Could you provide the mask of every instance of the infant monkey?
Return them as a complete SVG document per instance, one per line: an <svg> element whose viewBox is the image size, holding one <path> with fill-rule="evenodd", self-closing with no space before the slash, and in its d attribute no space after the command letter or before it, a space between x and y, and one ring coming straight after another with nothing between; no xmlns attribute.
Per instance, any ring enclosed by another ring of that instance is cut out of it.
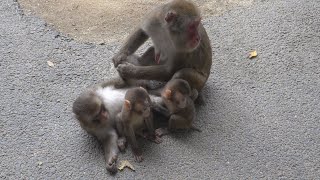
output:
<svg viewBox="0 0 320 180"><path fill-rule="evenodd" d="M125 100L123 104L121 112L117 116L117 128L119 132L120 136L125 136L132 147L132 151L136 161L141 162L143 158L141 150L137 142L136 135L142 136L156 143L160 143L163 141L155 135L153 120L153 115L151 109L152 102L147 92L144 88L140 87L135 87L137 88L132 88L127 91L125 95ZM144 131L147 130L147 132Z"/></svg>
<svg viewBox="0 0 320 180"><path fill-rule="evenodd" d="M195 107L193 101L198 95L196 90L191 90L190 86L189 86L188 82L182 79L171 79L165 86L161 93L162 99L169 112L169 119L168 128L160 128L156 130L156 135L160 137L169 133L169 131L180 129L193 129L201 132L201 130L193 126L192 122L195 118Z"/></svg>

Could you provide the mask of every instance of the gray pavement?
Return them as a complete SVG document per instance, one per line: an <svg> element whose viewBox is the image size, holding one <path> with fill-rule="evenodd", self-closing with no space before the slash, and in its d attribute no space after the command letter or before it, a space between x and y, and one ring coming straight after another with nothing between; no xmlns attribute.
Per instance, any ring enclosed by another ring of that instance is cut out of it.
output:
<svg viewBox="0 0 320 180"><path fill-rule="evenodd" d="M212 73L203 92L205 103L197 107L197 124L204 132L180 133L165 137L163 143L158 145L142 141L145 160L141 163L135 163L130 151L119 155L120 160L130 160L136 169L136 173L126 170L118 173L115 177L121 179L318 179L320 175L320 59L320 0L289 0L275 1L258 1L252 6L245 8L236 8L220 16L203 19L213 46L213 60ZM0 179L107 179L111 177L105 169L102 151L97 141L81 129L71 113L72 102L84 88L114 74L110 59L120 45L98 45L78 43L67 37L60 34L38 17L24 15L17 3L12 0L1 0L0 7L0 121ZM258 58L248 60L247 53L252 50L257 50ZM55 63L54 68L47 65L47 60Z"/></svg>

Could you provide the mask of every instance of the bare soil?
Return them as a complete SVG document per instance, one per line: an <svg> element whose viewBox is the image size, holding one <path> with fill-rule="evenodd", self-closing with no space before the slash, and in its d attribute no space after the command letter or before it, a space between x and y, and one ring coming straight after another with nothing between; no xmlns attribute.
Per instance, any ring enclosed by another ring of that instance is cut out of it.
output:
<svg viewBox="0 0 320 180"><path fill-rule="evenodd" d="M19 0L20 4L26 13L30 13L38 15L54 26L57 30L73 38L78 41L84 42L103 43L112 43L122 41L135 27L146 13L154 7L160 4L167 2L167 0ZM218 15L235 6L247 6L252 4L253 0L199 0L194 2L198 5L202 12L203 18L213 15Z"/></svg>

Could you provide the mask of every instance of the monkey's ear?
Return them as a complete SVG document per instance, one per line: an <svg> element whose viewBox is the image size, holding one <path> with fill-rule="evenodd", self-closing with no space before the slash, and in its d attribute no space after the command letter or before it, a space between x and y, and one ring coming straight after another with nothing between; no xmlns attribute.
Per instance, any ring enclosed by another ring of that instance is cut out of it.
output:
<svg viewBox="0 0 320 180"><path fill-rule="evenodd" d="M131 110L131 104L129 100L125 100L124 105L125 108L129 110Z"/></svg>
<svg viewBox="0 0 320 180"><path fill-rule="evenodd" d="M172 20L174 20L177 16L176 12L172 11L171 11L167 13L165 17L165 21L168 22L172 22Z"/></svg>
<svg viewBox="0 0 320 180"><path fill-rule="evenodd" d="M168 89L166 89L164 93L165 98L167 99L171 99L172 95L172 91Z"/></svg>

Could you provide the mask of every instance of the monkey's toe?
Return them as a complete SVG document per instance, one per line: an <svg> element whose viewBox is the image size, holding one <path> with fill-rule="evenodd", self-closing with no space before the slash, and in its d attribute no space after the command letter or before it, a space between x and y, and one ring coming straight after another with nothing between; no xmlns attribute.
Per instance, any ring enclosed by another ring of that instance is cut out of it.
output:
<svg viewBox="0 0 320 180"><path fill-rule="evenodd" d="M163 141L160 137L156 136L154 140L155 143L159 144L163 142Z"/></svg>
<svg viewBox="0 0 320 180"><path fill-rule="evenodd" d="M157 137L161 137L170 133L169 132L166 128L159 128L155 130L155 134Z"/></svg>
<svg viewBox="0 0 320 180"><path fill-rule="evenodd" d="M134 155L136 161L138 162L142 162L143 160L143 156L141 155Z"/></svg>

